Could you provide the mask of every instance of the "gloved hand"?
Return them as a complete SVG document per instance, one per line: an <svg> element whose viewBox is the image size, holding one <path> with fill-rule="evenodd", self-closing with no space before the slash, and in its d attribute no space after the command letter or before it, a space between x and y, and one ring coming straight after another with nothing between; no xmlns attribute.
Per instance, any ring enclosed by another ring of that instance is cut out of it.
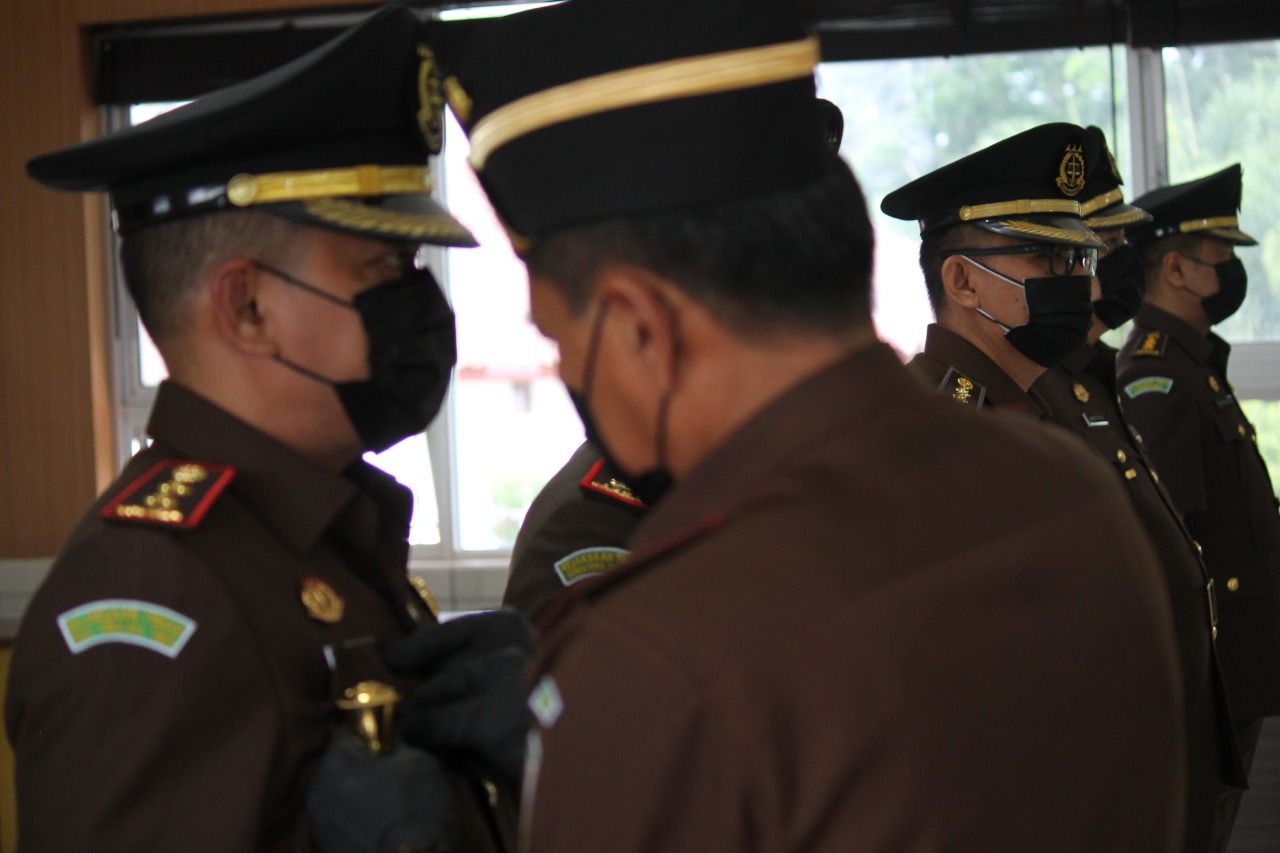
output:
<svg viewBox="0 0 1280 853"><path fill-rule="evenodd" d="M525 745L529 725L525 682L534 647L532 628L524 617L512 610L499 610L456 618L440 625L425 627L389 646L386 657L391 667L402 674L418 675L423 681L399 704L398 732L405 741L428 750L469 753L517 789L523 772Z"/></svg>
<svg viewBox="0 0 1280 853"><path fill-rule="evenodd" d="M395 853L399 851L422 851L428 853L456 853L462 849L455 800L449 781L439 761L428 753L402 743L385 755L373 755L354 734L340 726L332 731L306 799L312 838L317 848L325 853Z"/></svg>

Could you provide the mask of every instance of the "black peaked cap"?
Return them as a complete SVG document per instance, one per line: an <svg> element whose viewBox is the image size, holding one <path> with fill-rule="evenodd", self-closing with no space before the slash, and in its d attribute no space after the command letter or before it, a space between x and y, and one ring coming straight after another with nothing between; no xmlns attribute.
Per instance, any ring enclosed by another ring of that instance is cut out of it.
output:
<svg viewBox="0 0 1280 853"><path fill-rule="evenodd" d="M1121 187L1124 182L1101 127L1091 126L1085 129L1094 139L1099 154L1092 164L1081 199L1081 213L1085 225L1096 231L1123 228L1139 223L1151 221L1151 215L1138 207L1125 203Z"/></svg>
<svg viewBox="0 0 1280 853"><path fill-rule="evenodd" d="M1000 141L927 174L890 193L882 202L881 211L894 218L919 221L922 234L964 222L1006 236L1036 241L1102 248L1095 235L1081 222L1079 207L1090 165L1099 157L1096 140L1078 125L1064 123L1040 125Z"/></svg>
<svg viewBox="0 0 1280 853"><path fill-rule="evenodd" d="M1237 245L1256 245L1257 241L1239 229L1238 215L1242 192L1242 167L1234 164L1216 173L1193 181L1156 189L1136 199L1134 203L1150 213L1153 220L1128 232L1132 243L1178 234L1192 234L1219 238Z"/></svg>
<svg viewBox="0 0 1280 853"><path fill-rule="evenodd" d="M516 239L615 216L676 210L805 185L820 178L833 156L824 141L831 128L820 116L812 72L817 47L805 31L798 9L791 0L662 0L643 4L634 0L571 0L562 4L477 23L446 60L445 93L472 141L471 161L494 206ZM721 90L680 89L709 76L722 80ZM556 114L564 96L575 105L568 114ZM685 61L700 61L698 73L681 63Z"/></svg>
<svg viewBox="0 0 1280 853"><path fill-rule="evenodd" d="M434 59L417 17L405 7L393 5L380 8L361 23L300 58L250 80L214 92L139 125L32 159L26 166L31 177L55 189L110 192L118 229L123 233L176 218L250 206L317 225L394 240L474 246L474 237L431 198L427 158L440 151L443 101Z"/></svg>

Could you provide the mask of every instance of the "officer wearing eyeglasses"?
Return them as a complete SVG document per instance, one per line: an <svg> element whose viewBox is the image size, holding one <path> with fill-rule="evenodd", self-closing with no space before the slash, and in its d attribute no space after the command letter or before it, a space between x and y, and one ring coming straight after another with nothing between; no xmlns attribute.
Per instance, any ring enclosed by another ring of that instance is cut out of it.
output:
<svg viewBox="0 0 1280 853"><path fill-rule="evenodd" d="M1091 286L1099 249L1104 245L1080 220L1080 200L1089 164L1097 157L1096 141L1082 127L1057 122L1030 129L949 164L888 194L881 210L894 218L919 220L921 231L921 266L937 322L928 328L924 351L908 365L933 388L971 406L1012 410L1043 417L1043 409L1026 391L1043 372L1085 341L1092 318Z"/></svg>
<svg viewBox="0 0 1280 853"><path fill-rule="evenodd" d="M1245 781L1227 708L1226 692L1215 652L1216 618L1215 590L1196 543L1184 525L1135 432L1126 421L1117 398L1116 351L1100 340L1101 334L1130 320L1137 311L1145 289L1141 263L1134 248L1126 243L1126 227L1151 221L1151 214L1124 201L1121 175L1100 128L1088 128L1103 155L1093 163L1080 203L1083 220L1106 246L1100 254L1093 319L1087 340L1041 376L1031 390L1048 409L1049 419L1076 435L1107 461L1131 498L1135 510L1156 551L1175 616L1176 643L1183 676L1182 701L1186 719L1185 748L1188 769L1183 851L1217 851L1226 846L1231 821L1221 819L1219 803L1227 794L1229 786L1242 787Z"/></svg>

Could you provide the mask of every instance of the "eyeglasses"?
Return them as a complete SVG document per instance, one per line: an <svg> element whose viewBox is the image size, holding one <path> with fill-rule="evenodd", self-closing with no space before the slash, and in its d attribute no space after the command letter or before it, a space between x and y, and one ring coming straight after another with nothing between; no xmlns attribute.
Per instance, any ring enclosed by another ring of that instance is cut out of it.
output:
<svg viewBox="0 0 1280 853"><path fill-rule="evenodd" d="M942 257L957 255L971 256L1040 254L1047 257L1050 274L1054 276L1086 275L1093 276L1097 270L1098 249L1043 243L1029 243L1008 246L977 248L959 248L946 251Z"/></svg>

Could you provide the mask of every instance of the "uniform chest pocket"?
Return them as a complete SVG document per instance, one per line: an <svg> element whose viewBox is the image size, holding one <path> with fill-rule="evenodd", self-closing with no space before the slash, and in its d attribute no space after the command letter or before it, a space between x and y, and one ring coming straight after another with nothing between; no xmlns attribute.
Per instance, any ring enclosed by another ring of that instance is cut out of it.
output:
<svg viewBox="0 0 1280 853"><path fill-rule="evenodd" d="M1226 408L1214 411L1213 418L1215 425L1223 441L1229 443L1249 442L1252 431L1236 405L1232 405Z"/></svg>

